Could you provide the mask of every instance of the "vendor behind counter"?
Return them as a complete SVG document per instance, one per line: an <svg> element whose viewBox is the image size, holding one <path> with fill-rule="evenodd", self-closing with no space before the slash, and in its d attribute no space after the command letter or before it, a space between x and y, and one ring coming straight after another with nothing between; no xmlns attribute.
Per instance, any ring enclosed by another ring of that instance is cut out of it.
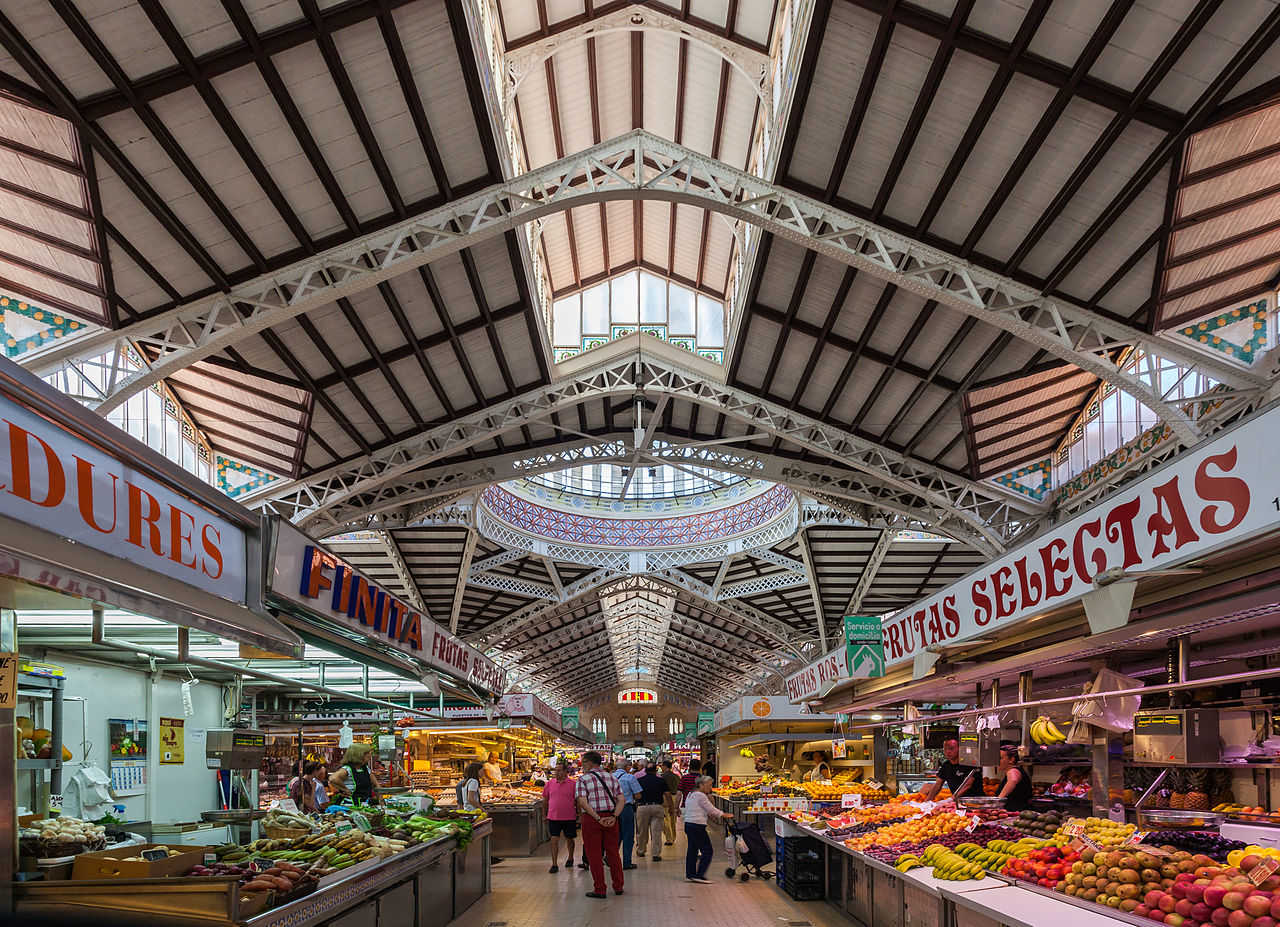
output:
<svg viewBox="0 0 1280 927"><path fill-rule="evenodd" d="M380 800L378 786L369 764L369 757L373 750L370 744L352 744L346 751L339 766L329 778L330 800L336 800L339 796L370 804L376 803Z"/></svg>

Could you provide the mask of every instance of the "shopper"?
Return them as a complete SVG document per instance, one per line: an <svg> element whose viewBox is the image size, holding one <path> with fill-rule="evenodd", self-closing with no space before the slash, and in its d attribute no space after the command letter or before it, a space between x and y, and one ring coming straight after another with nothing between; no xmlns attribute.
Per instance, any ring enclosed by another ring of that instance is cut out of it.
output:
<svg viewBox="0 0 1280 927"><path fill-rule="evenodd" d="M695 790L698 777L701 775L701 762L695 758L689 761L686 773L679 779L679 789L682 801L686 801L691 792Z"/></svg>
<svg viewBox="0 0 1280 927"><path fill-rule="evenodd" d="M633 861L633 847L635 840L635 831L637 800L641 793L641 789L636 777L631 771L632 763L627 761L612 774L620 783L625 803L619 821L620 838L622 849L623 868L628 870L637 868Z"/></svg>
<svg viewBox="0 0 1280 927"><path fill-rule="evenodd" d="M326 763L316 762L313 769L311 783L311 793L309 799L310 808L303 808L310 813L323 814L329 802L327 790L328 774Z"/></svg>
<svg viewBox="0 0 1280 927"><path fill-rule="evenodd" d="M661 861L661 845L667 798L671 790L664 778L659 774L656 764L649 764L642 775L637 780L641 788L641 793L637 800L636 819L636 848L641 859L647 855L650 842L653 847L652 861Z"/></svg>
<svg viewBox="0 0 1280 927"><path fill-rule="evenodd" d="M684 806L684 828L688 845L686 856L686 879L691 882L709 884L706 874L711 863L713 852L711 840L707 833L707 824L710 819L730 820L731 816L716 809L709 798L714 783L709 777L700 776L697 780L695 789L686 796Z"/></svg>
<svg viewBox="0 0 1280 927"><path fill-rule="evenodd" d="M1018 746L1005 744L1001 746L997 771L1002 777L999 786L998 796L1005 799L1005 811L1021 811L1028 808L1032 794L1031 776L1018 764Z"/></svg>
<svg viewBox="0 0 1280 927"><path fill-rule="evenodd" d="M500 761L499 755L495 752L490 752L487 761L483 766L483 777L489 784L498 784L502 782L503 778L503 772Z"/></svg>
<svg viewBox="0 0 1280 927"><path fill-rule="evenodd" d="M577 834L576 781L569 778L566 764L561 761L556 764L553 775L543 787L543 797L542 801L550 835L552 864L549 871L556 874L559 870L559 840L562 835L567 842L566 871L572 871L574 856L574 845Z"/></svg>
<svg viewBox="0 0 1280 927"><path fill-rule="evenodd" d="M369 758L373 748L368 744L356 743L347 748L339 768L329 778L329 790L335 795L340 794L354 801L370 804L379 802L378 788L369 765Z"/></svg>
<svg viewBox="0 0 1280 927"><path fill-rule="evenodd" d="M713 761L708 760L703 763L701 770L702 774L712 779L713 787L718 784L716 777L716 768Z"/></svg>
<svg viewBox="0 0 1280 927"><path fill-rule="evenodd" d="M662 776L668 787L668 791L664 798L664 828L665 846L674 846L678 808L681 795L679 789L680 779L673 770L672 762L668 759L662 763Z"/></svg>
<svg viewBox="0 0 1280 927"><path fill-rule="evenodd" d="M943 745L944 761L939 767L934 782L924 789L924 800L933 801L940 793L943 787L949 789L954 799L971 792L978 775L975 767L959 764L959 745L957 740L953 738L945 741ZM972 772L975 776L966 785L966 781Z"/></svg>
<svg viewBox="0 0 1280 927"><path fill-rule="evenodd" d="M608 863L615 894L622 894L624 890L623 864L619 854L619 840L618 819L625 805L621 787L618 781L598 768L602 758L594 751L589 751L582 756L583 773L577 780L575 795L578 808L582 815L582 836L585 854L590 866L593 882L593 891L586 893L590 898L605 898L604 863Z"/></svg>
<svg viewBox="0 0 1280 927"><path fill-rule="evenodd" d="M467 811L481 811L481 789L480 778L482 774L482 765L478 762L472 762L465 767L462 780L456 785L456 792L458 807Z"/></svg>

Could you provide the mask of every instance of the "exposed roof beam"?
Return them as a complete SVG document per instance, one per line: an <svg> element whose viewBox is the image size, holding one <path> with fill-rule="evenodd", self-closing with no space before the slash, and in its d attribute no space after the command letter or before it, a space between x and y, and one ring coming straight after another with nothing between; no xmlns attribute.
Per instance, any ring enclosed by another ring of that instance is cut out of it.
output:
<svg viewBox="0 0 1280 927"><path fill-rule="evenodd" d="M456 634L461 610L464 590L467 582L473 556L478 538L478 532L473 528L469 528L464 546L453 596L449 623L450 633Z"/></svg>
<svg viewBox="0 0 1280 927"><path fill-rule="evenodd" d="M807 531L802 527L798 533L799 544L808 583L822 650L825 654L828 648L825 610L822 598L816 569L815 569Z"/></svg>
<svg viewBox="0 0 1280 927"><path fill-rule="evenodd" d="M878 537L859 576L844 612L847 615L857 615L874 581L876 575L892 544L895 532L883 529Z"/></svg>
<svg viewBox="0 0 1280 927"><path fill-rule="evenodd" d="M391 531L385 530L378 532L379 537L398 579L406 592L406 597L417 610L430 617L429 611L422 598L420 591L411 571L404 560L402 553Z"/></svg>

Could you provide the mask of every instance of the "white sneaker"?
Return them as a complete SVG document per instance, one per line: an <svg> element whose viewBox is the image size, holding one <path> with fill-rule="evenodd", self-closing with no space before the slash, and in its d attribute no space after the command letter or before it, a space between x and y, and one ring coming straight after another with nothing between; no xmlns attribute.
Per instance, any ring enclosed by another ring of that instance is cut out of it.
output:
<svg viewBox="0 0 1280 927"><path fill-rule="evenodd" d="M706 884L711 884L711 881L709 879L698 877L694 877L687 880L695 883Z"/></svg>

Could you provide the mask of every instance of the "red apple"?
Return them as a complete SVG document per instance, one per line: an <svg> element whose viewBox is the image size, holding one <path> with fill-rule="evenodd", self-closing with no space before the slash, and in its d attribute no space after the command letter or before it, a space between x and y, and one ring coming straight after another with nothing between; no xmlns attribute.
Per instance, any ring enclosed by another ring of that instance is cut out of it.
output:
<svg viewBox="0 0 1280 927"><path fill-rule="evenodd" d="M1233 913L1224 908L1219 907L1214 909L1211 916L1211 922L1217 927L1228 927L1229 916Z"/></svg>
<svg viewBox="0 0 1280 927"><path fill-rule="evenodd" d="M1225 894L1222 900L1222 906L1229 910L1233 911L1242 909L1246 897L1244 893L1233 889Z"/></svg>
<svg viewBox="0 0 1280 927"><path fill-rule="evenodd" d="M1139 918L1148 916L1150 910L1146 904L1140 904L1130 913Z"/></svg>
<svg viewBox="0 0 1280 927"><path fill-rule="evenodd" d="M1179 900L1187 897L1186 888L1187 890L1187 883L1175 881L1175 882L1170 889L1170 894Z"/></svg>
<svg viewBox="0 0 1280 927"><path fill-rule="evenodd" d="M1203 900L1206 887L1198 883L1193 883L1187 887L1185 893L1185 897L1195 903L1201 902Z"/></svg>
<svg viewBox="0 0 1280 927"><path fill-rule="evenodd" d="M1207 905L1202 902L1194 904L1191 915L1192 919L1202 923L1208 922L1212 916L1213 910Z"/></svg>
<svg viewBox="0 0 1280 927"><path fill-rule="evenodd" d="M1178 901L1175 906L1174 912L1184 917L1190 916L1194 907L1192 902L1184 898Z"/></svg>
<svg viewBox="0 0 1280 927"><path fill-rule="evenodd" d="M1228 920L1228 927L1251 927L1253 921L1253 917L1242 910L1233 910L1230 914Z"/></svg>
<svg viewBox="0 0 1280 927"><path fill-rule="evenodd" d="M1165 915L1164 923L1170 927L1181 927L1184 923L1184 919L1182 915L1175 913L1170 913Z"/></svg>
<svg viewBox="0 0 1280 927"><path fill-rule="evenodd" d="M1148 892L1142 900L1149 908L1158 908L1160 900L1164 895L1163 891L1153 890Z"/></svg>
<svg viewBox="0 0 1280 927"><path fill-rule="evenodd" d="M1172 894L1166 894L1161 897L1159 904L1159 908L1166 913L1173 913L1177 900Z"/></svg>
<svg viewBox="0 0 1280 927"><path fill-rule="evenodd" d="M1212 908L1220 907L1227 891L1225 886L1215 884L1205 888L1203 898L1204 902Z"/></svg>
<svg viewBox="0 0 1280 927"><path fill-rule="evenodd" d="M1159 923L1165 923L1166 913L1157 908L1150 910L1147 916L1150 919Z"/></svg>
<svg viewBox="0 0 1280 927"><path fill-rule="evenodd" d="M1190 872L1180 872L1174 879L1175 883L1188 882L1194 881L1195 875Z"/></svg>
<svg viewBox="0 0 1280 927"><path fill-rule="evenodd" d="M1280 920L1280 897L1273 897L1270 913L1270 916L1274 919Z"/></svg>
<svg viewBox="0 0 1280 927"><path fill-rule="evenodd" d="M1265 915L1255 918L1253 923L1253 927L1275 927L1276 923L1275 919L1269 915Z"/></svg>
<svg viewBox="0 0 1280 927"><path fill-rule="evenodd" d="M1271 903L1269 896L1261 894L1250 894L1244 901L1243 906L1243 910L1251 916L1256 917L1269 914Z"/></svg>

